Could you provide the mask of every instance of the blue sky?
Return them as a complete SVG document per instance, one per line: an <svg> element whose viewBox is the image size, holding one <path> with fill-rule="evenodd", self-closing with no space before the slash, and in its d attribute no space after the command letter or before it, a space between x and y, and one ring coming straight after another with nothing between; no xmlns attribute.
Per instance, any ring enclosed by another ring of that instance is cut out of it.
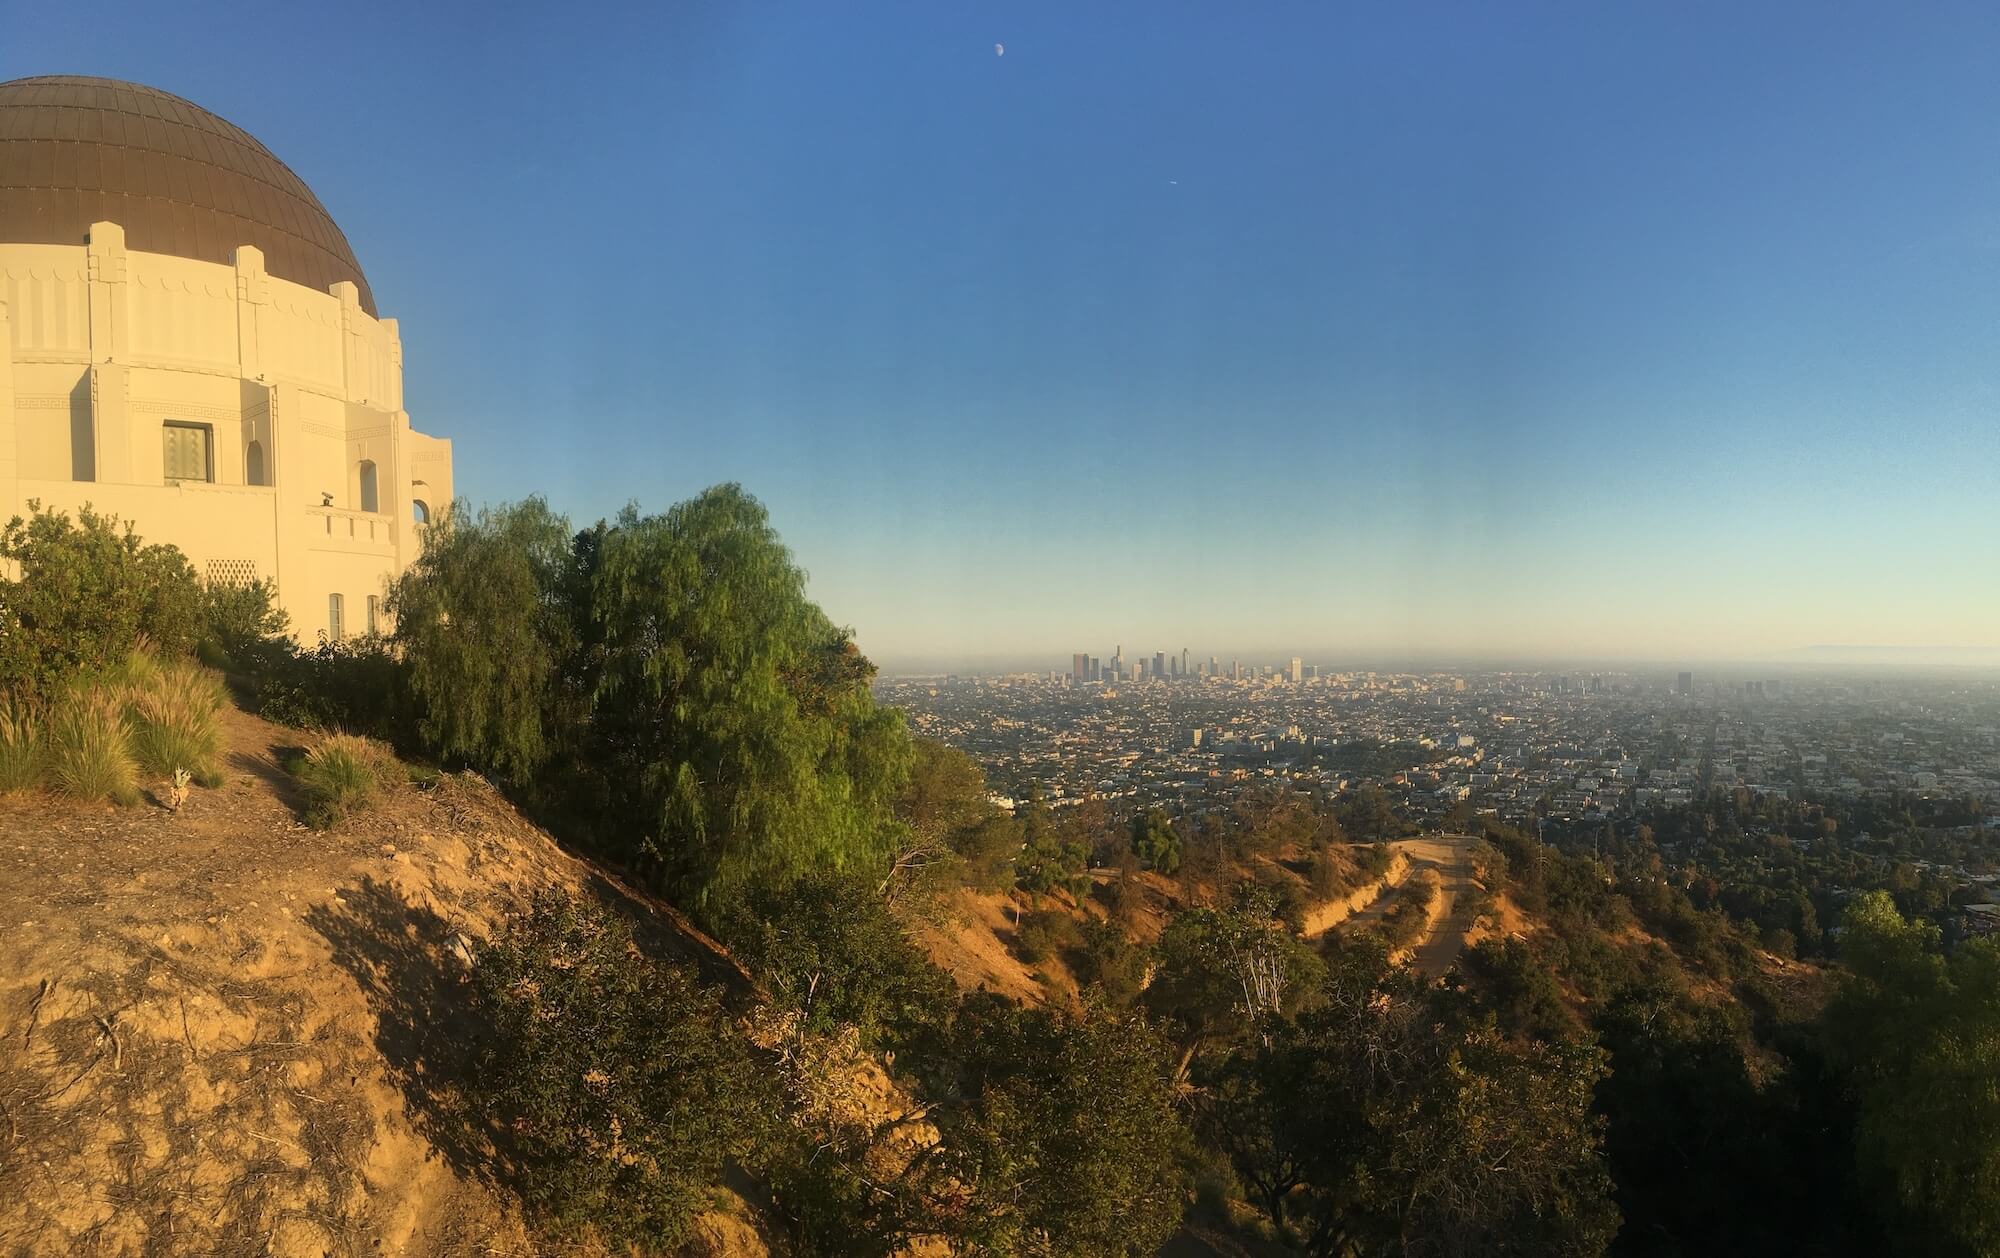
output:
<svg viewBox="0 0 2000 1258"><path fill-rule="evenodd" d="M246 126L307 179L349 234L384 311L402 320L413 422L456 440L460 490L484 502L539 492L583 522L632 500L658 508L720 480L740 480L767 503L826 608L889 666L1189 647L1198 655L1753 657L1816 643L2000 647L2000 7L1988 5L971 3L735 5L106 6L97 18L3 0L0 77L72 71L135 79L184 95Z"/></svg>

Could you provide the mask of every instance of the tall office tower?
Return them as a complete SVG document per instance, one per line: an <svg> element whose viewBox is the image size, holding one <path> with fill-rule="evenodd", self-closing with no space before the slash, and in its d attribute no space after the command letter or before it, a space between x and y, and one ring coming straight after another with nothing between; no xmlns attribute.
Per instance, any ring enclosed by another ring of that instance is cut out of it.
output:
<svg viewBox="0 0 2000 1258"><path fill-rule="evenodd" d="M1208 677L1215 678L1220 676L1219 663L1217 656L1211 655L1208 665Z"/></svg>
<svg viewBox="0 0 2000 1258"><path fill-rule="evenodd" d="M1289 664L1288 679L1292 684L1300 684L1303 680L1303 672L1302 661L1300 657L1292 657Z"/></svg>
<svg viewBox="0 0 2000 1258"><path fill-rule="evenodd" d="M1676 691L1683 696L1691 694L1692 688L1692 673L1684 671L1677 674Z"/></svg>
<svg viewBox="0 0 2000 1258"><path fill-rule="evenodd" d="M1102 680L1101 663L1099 657L1091 656L1088 663L1088 675L1090 681L1095 682Z"/></svg>
<svg viewBox="0 0 2000 1258"><path fill-rule="evenodd" d="M1318 681L1320 677L1320 666L1314 665L1308 665L1306 669L1306 676L1308 681Z"/></svg>
<svg viewBox="0 0 2000 1258"><path fill-rule="evenodd" d="M1188 649L1184 647L1181 654L1180 667L1181 674L1184 678L1190 676L1189 657L1189 653Z"/></svg>
<svg viewBox="0 0 2000 1258"><path fill-rule="evenodd" d="M1165 652L1156 652L1152 664L1152 675L1155 680L1163 679L1166 674Z"/></svg>
<svg viewBox="0 0 2000 1258"><path fill-rule="evenodd" d="M1242 676L1240 660L1232 660L1231 675L1232 680L1240 681Z"/></svg>
<svg viewBox="0 0 2000 1258"><path fill-rule="evenodd" d="M1080 684L1087 679L1088 667L1088 656L1083 653L1075 653L1073 656L1071 676L1073 681Z"/></svg>

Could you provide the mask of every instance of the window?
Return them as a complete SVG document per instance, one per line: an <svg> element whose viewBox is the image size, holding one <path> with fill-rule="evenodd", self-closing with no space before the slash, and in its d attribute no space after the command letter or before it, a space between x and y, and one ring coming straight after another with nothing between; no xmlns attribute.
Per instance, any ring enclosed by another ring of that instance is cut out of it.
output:
<svg viewBox="0 0 2000 1258"><path fill-rule="evenodd" d="M343 594L334 593L329 596L328 635L330 641L340 641L343 636Z"/></svg>
<svg viewBox="0 0 2000 1258"><path fill-rule="evenodd" d="M253 439L247 445L245 455L245 483L254 486L263 486L268 484L264 450L260 441Z"/></svg>
<svg viewBox="0 0 2000 1258"><path fill-rule="evenodd" d="M359 510L366 512L379 512L376 464L370 460L362 460L359 465Z"/></svg>
<svg viewBox="0 0 2000 1258"><path fill-rule="evenodd" d="M378 622L380 598L374 595L369 595L366 599L366 632L371 637L378 634Z"/></svg>
<svg viewBox="0 0 2000 1258"><path fill-rule="evenodd" d="M164 447L164 476L167 481L175 483L186 481L209 482L213 480L211 453L211 431L209 426L169 421L163 425Z"/></svg>
<svg viewBox="0 0 2000 1258"><path fill-rule="evenodd" d="M430 511L427 503L420 499L412 499L412 510L415 523L427 525L430 521Z"/></svg>

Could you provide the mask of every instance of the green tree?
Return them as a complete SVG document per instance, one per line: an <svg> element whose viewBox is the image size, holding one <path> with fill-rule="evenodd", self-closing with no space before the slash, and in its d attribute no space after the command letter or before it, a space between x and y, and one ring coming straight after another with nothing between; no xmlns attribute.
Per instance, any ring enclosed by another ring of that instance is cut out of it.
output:
<svg viewBox="0 0 2000 1258"><path fill-rule="evenodd" d="M895 814L906 830L882 885L892 901L924 901L963 881L982 887L994 886L1018 849L1020 839L1005 814L988 798L984 775L968 755L933 739L914 739L908 780L895 801Z"/></svg>
<svg viewBox="0 0 2000 1258"><path fill-rule="evenodd" d="M1215 1042L1230 1042L1264 1028L1270 1019L1292 1012L1317 984L1324 969L1310 948L1276 917L1276 897L1269 889L1248 883L1239 886L1230 907L1193 909L1178 914L1165 928L1156 947L1157 973L1143 995L1148 1009L1183 1028L1184 1064L1199 1050Z"/></svg>
<svg viewBox="0 0 2000 1258"><path fill-rule="evenodd" d="M1016 883L1035 900L1060 888L1080 899L1090 887L1087 846L1054 823L1037 787L1026 802L1019 817L1023 842L1015 859Z"/></svg>
<svg viewBox="0 0 2000 1258"><path fill-rule="evenodd" d="M426 746L444 759L469 763L517 789L531 786L566 737L558 688L567 659L579 636L571 573L574 562L569 523L538 497L520 503L477 512L456 505L429 526L421 554L391 588L387 606L395 621L394 640L407 664L408 686L417 708L418 733Z"/></svg>
<svg viewBox="0 0 2000 1258"><path fill-rule="evenodd" d="M1131 849L1157 871L1170 876L1180 869L1182 854L1182 840L1173 822L1162 809L1152 808L1133 818L1130 827Z"/></svg>
<svg viewBox="0 0 2000 1258"><path fill-rule="evenodd" d="M725 484L652 517L628 507L598 543L590 578L591 635L599 655L591 666L593 714L588 760L604 787L604 818L624 852L706 916L753 883L785 881L811 869L854 870L878 877L888 866L901 833L890 807L906 781L911 752L899 712L876 706L869 687L874 667L805 594L805 580L757 501L737 486Z"/></svg>
<svg viewBox="0 0 2000 1258"><path fill-rule="evenodd" d="M1882 1185L1908 1218L1904 1226L1919 1249L2000 1255L2000 1060L2000 947L1989 940L1968 940L1947 958L1934 924L1903 918L1886 892L1872 892L1856 897L1847 909L1840 951L1847 970L1825 1016L1835 1060L1844 1067L1858 1101L1857 1154L1862 1173Z"/></svg>

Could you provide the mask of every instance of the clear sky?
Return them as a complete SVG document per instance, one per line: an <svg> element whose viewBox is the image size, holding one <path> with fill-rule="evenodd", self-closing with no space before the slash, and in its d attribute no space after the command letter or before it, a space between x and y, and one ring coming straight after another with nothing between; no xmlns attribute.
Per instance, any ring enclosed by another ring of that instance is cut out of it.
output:
<svg viewBox="0 0 2000 1258"><path fill-rule="evenodd" d="M889 667L1000 656L1062 666L1073 649L1292 655L1755 656L1818 643L2000 647L2000 5L1140 3L931 0L908 4L99 4L88 9L0 0L0 78L66 71L135 79L192 98L257 134L311 184L350 236L385 313L402 319L413 422L455 440L460 491L481 502L541 493L582 523L634 499L654 509L731 478L764 499L828 611Z"/></svg>

